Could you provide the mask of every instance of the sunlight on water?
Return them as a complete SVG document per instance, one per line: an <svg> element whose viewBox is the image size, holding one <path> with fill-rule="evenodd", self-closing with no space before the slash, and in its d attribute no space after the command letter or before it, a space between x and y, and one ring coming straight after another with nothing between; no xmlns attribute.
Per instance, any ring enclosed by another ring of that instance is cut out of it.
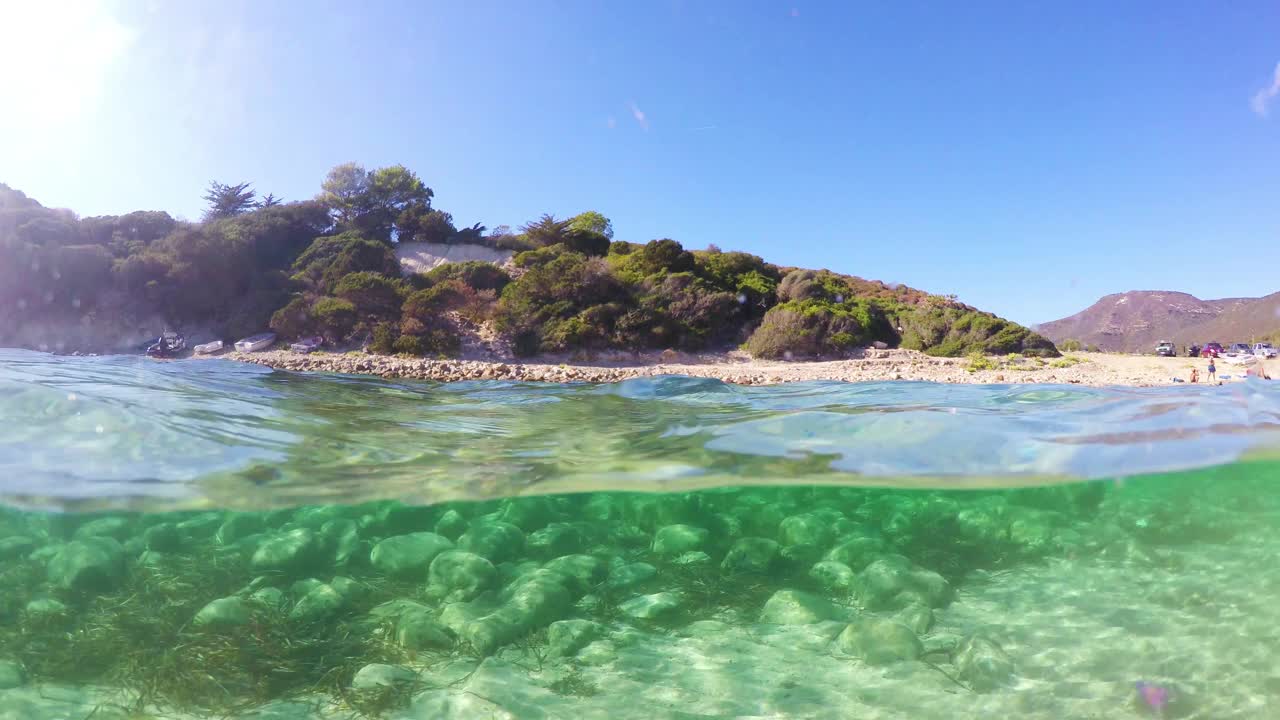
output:
<svg viewBox="0 0 1280 720"><path fill-rule="evenodd" d="M11 507L0 510L0 718L740 718L1266 718L1280 687L1274 648L1280 640L1280 497L1274 443L1280 394L1264 386L1156 389L817 383L743 389L708 380L662 378L611 385L433 384L290 374L216 361L156 363L129 358L67 358L0 350L0 489Z"/></svg>

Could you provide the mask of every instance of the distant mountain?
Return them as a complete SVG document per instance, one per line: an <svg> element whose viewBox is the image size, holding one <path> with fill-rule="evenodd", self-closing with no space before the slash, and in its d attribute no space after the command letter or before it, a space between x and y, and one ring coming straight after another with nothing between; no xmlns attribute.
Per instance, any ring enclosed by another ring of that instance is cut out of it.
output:
<svg viewBox="0 0 1280 720"><path fill-rule="evenodd" d="M1260 298L1233 298L1202 300L1186 293L1167 291L1131 291L1105 296L1085 310L1069 317L1038 325L1037 331L1057 343L1072 339L1110 351L1149 351L1158 342L1168 340L1180 345L1218 341L1223 343L1246 342L1280 332L1280 292Z"/></svg>

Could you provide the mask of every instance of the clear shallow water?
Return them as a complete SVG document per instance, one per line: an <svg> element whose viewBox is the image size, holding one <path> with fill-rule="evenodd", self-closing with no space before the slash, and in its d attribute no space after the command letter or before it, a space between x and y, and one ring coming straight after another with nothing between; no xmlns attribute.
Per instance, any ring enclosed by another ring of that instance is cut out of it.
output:
<svg viewBox="0 0 1280 720"><path fill-rule="evenodd" d="M131 357L79 358L0 350L0 495L13 503L79 508L108 505L149 509L190 507L265 508L316 502L397 499L423 503L569 490L658 490L755 482L793 481L950 488L1093 479L1220 465L1275 444L1280 421L1280 386L1253 383L1214 388L1091 388L1076 386L968 386L922 383L807 383L745 388L711 380L674 377L634 380L614 385L564 385L481 382L450 384L330 375L305 375L216 360L157 362Z"/></svg>
<svg viewBox="0 0 1280 720"><path fill-rule="evenodd" d="M1159 389L815 383L749 389L678 377L595 386L439 384L283 373L218 361L158 363L134 358L70 358L0 350L0 519L0 719L93 717L700 718L980 718L1267 717L1280 690L1275 647L1280 646L1280 498L1274 437L1280 393L1264 385ZM1134 690L1140 680L1165 691L1168 700L1155 709Z"/></svg>

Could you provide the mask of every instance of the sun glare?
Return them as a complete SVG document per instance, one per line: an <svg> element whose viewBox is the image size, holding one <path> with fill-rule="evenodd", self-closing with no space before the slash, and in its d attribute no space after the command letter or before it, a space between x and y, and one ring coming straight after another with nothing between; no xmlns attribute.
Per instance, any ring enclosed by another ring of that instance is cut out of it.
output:
<svg viewBox="0 0 1280 720"><path fill-rule="evenodd" d="M19 127L36 128L76 118L101 95L112 62L121 56L133 41L134 33L111 14L105 4L94 0L40 2L0 1L0 60L9 106L0 124L14 124Z"/></svg>

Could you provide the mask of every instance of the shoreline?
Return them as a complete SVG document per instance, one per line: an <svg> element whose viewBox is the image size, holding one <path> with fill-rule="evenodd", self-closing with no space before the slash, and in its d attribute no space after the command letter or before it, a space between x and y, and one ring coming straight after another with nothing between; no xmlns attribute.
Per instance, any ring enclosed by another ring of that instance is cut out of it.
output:
<svg viewBox="0 0 1280 720"><path fill-rule="evenodd" d="M503 380L521 382L617 382L629 379L671 375L716 379L728 383L748 386L810 381L870 382L877 381L919 381L958 384L1076 384L1095 387L1116 386L1150 387L1186 384L1192 367L1199 368L1203 386L1207 359L1112 355L1086 352L1069 353L1060 360L989 358L992 368L970 371L970 358L933 357L915 351L866 349L856 358L826 361L758 361L738 352L695 355L664 353L636 356L612 355L593 360L537 358L526 361L505 360L453 359L438 360L357 353L315 352L307 355L279 349L253 353L230 352L214 357L292 371L374 375L380 377L454 382L472 380ZM1244 380L1244 370L1218 360L1219 384ZM1276 359L1265 362L1269 375L1280 372ZM1172 377L1180 377L1185 382L1175 383Z"/></svg>

